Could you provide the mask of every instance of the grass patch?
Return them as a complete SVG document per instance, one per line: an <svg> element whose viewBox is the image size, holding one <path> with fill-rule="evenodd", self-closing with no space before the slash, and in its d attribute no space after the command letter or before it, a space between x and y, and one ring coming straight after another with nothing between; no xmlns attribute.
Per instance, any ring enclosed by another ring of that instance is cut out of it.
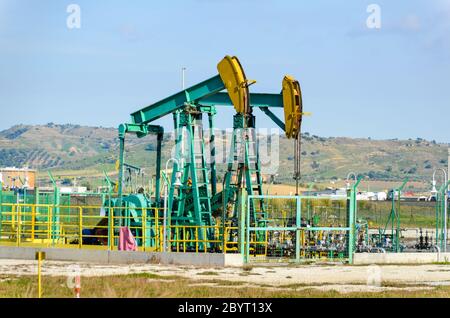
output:
<svg viewBox="0 0 450 318"><path fill-rule="evenodd" d="M220 275L216 272L210 271L206 271L204 272L200 272L195 275L199 275L212 276L216 276Z"/></svg>
<svg viewBox="0 0 450 318"><path fill-rule="evenodd" d="M342 297L346 298L355 297L434 297L450 297L450 286L444 286L423 290L388 290L381 292L362 292L340 293L335 290L320 290L300 284L281 286L274 290L266 289L259 286L240 286L246 283L220 280L208 280L208 283L215 283L221 286L196 286L191 284L197 280L178 278L172 281L152 281L148 278L163 279L162 277L146 274L132 274L132 275L97 277L82 277L81 284L81 297L86 298L155 298L159 297L188 298L216 297L231 298L291 298L314 297ZM11 276L12 280L0 282L0 297L28 298L37 296L37 286L36 277L21 277ZM47 298L74 298L73 290L67 287L67 277L43 277L43 296ZM301 290L294 290L300 287L307 287Z"/></svg>
<svg viewBox="0 0 450 318"><path fill-rule="evenodd" d="M125 275L128 277L133 278L155 279L160 280L179 280L184 279L183 277L172 275L165 276L152 273L136 273L134 274ZM120 275L116 277L121 277L124 275Z"/></svg>
<svg viewBox="0 0 450 318"><path fill-rule="evenodd" d="M213 279L211 280L202 280L198 282L203 283L211 283L216 284L222 286L241 286L246 284L246 282L238 281L230 281L217 279Z"/></svg>
<svg viewBox="0 0 450 318"><path fill-rule="evenodd" d="M389 281L384 281L381 283L381 287L385 287L402 288L421 287L429 287L429 285L425 284L419 284L421 283L416 284L412 284L400 283Z"/></svg>

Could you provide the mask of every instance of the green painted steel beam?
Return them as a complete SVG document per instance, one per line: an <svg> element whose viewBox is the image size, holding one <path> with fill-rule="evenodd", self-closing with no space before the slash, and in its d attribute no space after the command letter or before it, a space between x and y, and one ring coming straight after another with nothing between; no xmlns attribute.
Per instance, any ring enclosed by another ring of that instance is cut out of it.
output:
<svg viewBox="0 0 450 318"><path fill-rule="evenodd" d="M282 120L279 119L274 113L270 111L268 107L260 107L261 111L262 111L271 119L284 131L285 131L285 125Z"/></svg>
<svg viewBox="0 0 450 318"><path fill-rule="evenodd" d="M356 237L355 233L356 227L357 201L357 187L363 178L361 176L349 191L347 214L347 228L349 228L348 235L347 246L348 256L348 260L349 264L353 264L353 259L356 242Z"/></svg>
<svg viewBox="0 0 450 318"><path fill-rule="evenodd" d="M179 92L131 114L132 123L137 124L146 124L172 113L190 103L191 104L195 103L201 99L217 93L225 89L224 83L219 75L217 75L211 78Z"/></svg>
<svg viewBox="0 0 450 318"><path fill-rule="evenodd" d="M362 181L363 177L362 176L358 178L357 181L353 186L354 191L356 191L357 188L361 181Z"/></svg>
<svg viewBox="0 0 450 318"><path fill-rule="evenodd" d="M283 98L281 94L257 93L250 93L250 103L252 107L261 108L259 107L279 108L283 108ZM233 105L229 97L228 93L218 93L202 98L197 103L204 106L233 106Z"/></svg>
<svg viewBox="0 0 450 318"><path fill-rule="evenodd" d="M121 124L119 127L119 138L124 138L126 133L135 133L139 139L146 136L151 133L158 134L165 132L162 126L153 125L141 124L131 124L127 123L129 124Z"/></svg>
<svg viewBox="0 0 450 318"><path fill-rule="evenodd" d="M407 183L408 183L409 179L410 178L405 178L401 186L394 190L394 191L396 190L400 192L400 190L401 192ZM395 193L392 194L395 196Z"/></svg>
<svg viewBox="0 0 450 318"><path fill-rule="evenodd" d="M156 170L155 174L156 174L155 194L156 206L159 207L160 203L160 195L161 173L161 169L162 151L162 147L164 136L164 131L163 127L158 126L162 129L157 133L157 149L156 156L157 154L156 161Z"/></svg>
<svg viewBox="0 0 450 318"><path fill-rule="evenodd" d="M295 232L295 258L297 262L300 262L301 237L300 229L301 225L301 201L297 195L296 200L296 219L295 217L297 230Z"/></svg>

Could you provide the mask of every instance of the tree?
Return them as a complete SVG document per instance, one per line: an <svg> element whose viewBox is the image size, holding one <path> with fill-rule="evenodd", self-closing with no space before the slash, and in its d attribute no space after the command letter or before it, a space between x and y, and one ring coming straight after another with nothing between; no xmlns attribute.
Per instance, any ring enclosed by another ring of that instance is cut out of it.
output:
<svg viewBox="0 0 450 318"><path fill-rule="evenodd" d="M415 167L410 168L407 172L409 174L415 174L417 172L417 168Z"/></svg>
<svg viewBox="0 0 450 318"><path fill-rule="evenodd" d="M90 182L86 180L82 182L81 185L82 187L86 187L88 191L92 190L92 186Z"/></svg>
<svg viewBox="0 0 450 318"><path fill-rule="evenodd" d="M313 163L311 165L312 169L316 170L317 169L321 166L319 165L321 164L317 163L317 161L313 161Z"/></svg>

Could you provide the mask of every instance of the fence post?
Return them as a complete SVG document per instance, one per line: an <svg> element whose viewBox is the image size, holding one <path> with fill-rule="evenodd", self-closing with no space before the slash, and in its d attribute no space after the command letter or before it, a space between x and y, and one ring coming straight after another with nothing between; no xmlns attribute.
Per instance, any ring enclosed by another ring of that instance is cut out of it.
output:
<svg viewBox="0 0 450 318"><path fill-rule="evenodd" d="M33 243L35 239L35 227L36 209L36 205L34 205L33 207L32 205L31 222L31 239Z"/></svg>
<svg viewBox="0 0 450 318"><path fill-rule="evenodd" d="M19 205L17 205L17 246L20 247L21 241L21 210Z"/></svg>
<svg viewBox="0 0 450 318"><path fill-rule="evenodd" d="M349 232L347 245L348 255L348 260L349 264L353 264L353 258L355 243L355 227L357 204L357 187L361 181L363 177L360 177L350 190L349 201L349 205L347 217L347 227L349 228Z"/></svg>
<svg viewBox="0 0 450 318"><path fill-rule="evenodd" d="M200 252L199 251L199 243L198 239L199 241L198 231L198 227L195 227L195 239L196 253Z"/></svg>
<svg viewBox="0 0 450 318"><path fill-rule="evenodd" d="M301 197L297 196L296 197L296 243L296 261L299 262L300 262L300 237L301 217Z"/></svg>
<svg viewBox="0 0 450 318"><path fill-rule="evenodd" d="M116 214L115 209L117 208L113 207L111 213L110 212L111 221L111 225L112 231L110 235L111 235L110 249L113 250L114 250L115 246L115 212Z"/></svg>
<svg viewBox="0 0 450 318"><path fill-rule="evenodd" d="M142 236L141 234L142 246L144 252L146 249L146 224L147 216L146 218L147 212L147 208L141 208L143 209L142 214Z"/></svg>
<svg viewBox="0 0 450 318"><path fill-rule="evenodd" d="M160 252L160 243L159 226L159 209L157 206L155 209L155 249L156 252Z"/></svg>
<svg viewBox="0 0 450 318"><path fill-rule="evenodd" d="M47 227L47 242L46 246L48 247L51 240L51 224L52 212L52 208L51 206L47 206L47 223L46 221Z"/></svg>
<svg viewBox="0 0 450 318"><path fill-rule="evenodd" d="M112 212L110 200L109 200L108 217L108 250L111 250L111 243L112 223Z"/></svg>
<svg viewBox="0 0 450 318"><path fill-rule="evenodd" d="M348 260L349 264L353 264L354 239L354 226L355 228L354 219L354 212L355 214L354 207L355 209L354 204L355 192L353 188L349 191L349 205L347 217L347 226L349 229L348 241L347 242Z"/></svg>
<svg viewBox="0 0 450 318"><path fill-rule="evenodd" d="M79 247L81 250L82 246L82 242L83 238L82 229L83 229L82 220L83 214L82 207L78 207L79 211Z"/></svg>
<svg viewBox="0 0 450 318"><path fill-rule="evenodd" d="M244 254L244 263L248 263L249 248L250 242L249 235L250 237L249 226L250 226L249 221L249 209L246 207L250 206L248 201L252 198L247 196L247 192L240 189L239 192L238 207L239 225L240 223L239 232L239 252Z"/></svg>

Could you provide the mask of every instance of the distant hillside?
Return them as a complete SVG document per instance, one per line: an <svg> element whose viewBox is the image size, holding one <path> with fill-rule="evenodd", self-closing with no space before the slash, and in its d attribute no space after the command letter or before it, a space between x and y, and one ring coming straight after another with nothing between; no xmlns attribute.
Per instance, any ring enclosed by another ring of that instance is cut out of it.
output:
<svg viewBox="0 0 450 318"><path fill-rule="evenodd" d="M106 163L108 154L116 145L116 130L112 129L85 127L74 125L60 125L48 124L44 126L30 126L18 125L4 131L0 132L0 166L28 166L33 168L44 169L59 167L71 167L81 159L90 159L88 164L92 164L98 160ZM82 164L78 168L86 168Z"/></svg>
<svg viewBox="0 0 450 318"><path fill-rule="evenodd" d="M389 180L398 180L408 176L414 179L429 180L434 168L447 166L447 145L421 139L407 140L379 140L344 138L345 137L325 138L304 133L303 137L302 154L302 176L304 180L342 179L351 171L367 175L372 179ZM87 127L76 125L59 125L51 124L35 126L19 125L0 132L0 166L25 166L42 170L52 169L65 170L93 170L97 171L113 169L118 153L117 130L113 128ZM128 135L127 144L128 160L137 164L153 165L155 158L155 137L140 139ZM283 137L280 140L280 165L278 180L282 182L292 182L293 152L293 142ZM163 144L164 160L169 158L173 142L168 133ZM218 165L221 174L225 169L225 165Z"/></svg>

